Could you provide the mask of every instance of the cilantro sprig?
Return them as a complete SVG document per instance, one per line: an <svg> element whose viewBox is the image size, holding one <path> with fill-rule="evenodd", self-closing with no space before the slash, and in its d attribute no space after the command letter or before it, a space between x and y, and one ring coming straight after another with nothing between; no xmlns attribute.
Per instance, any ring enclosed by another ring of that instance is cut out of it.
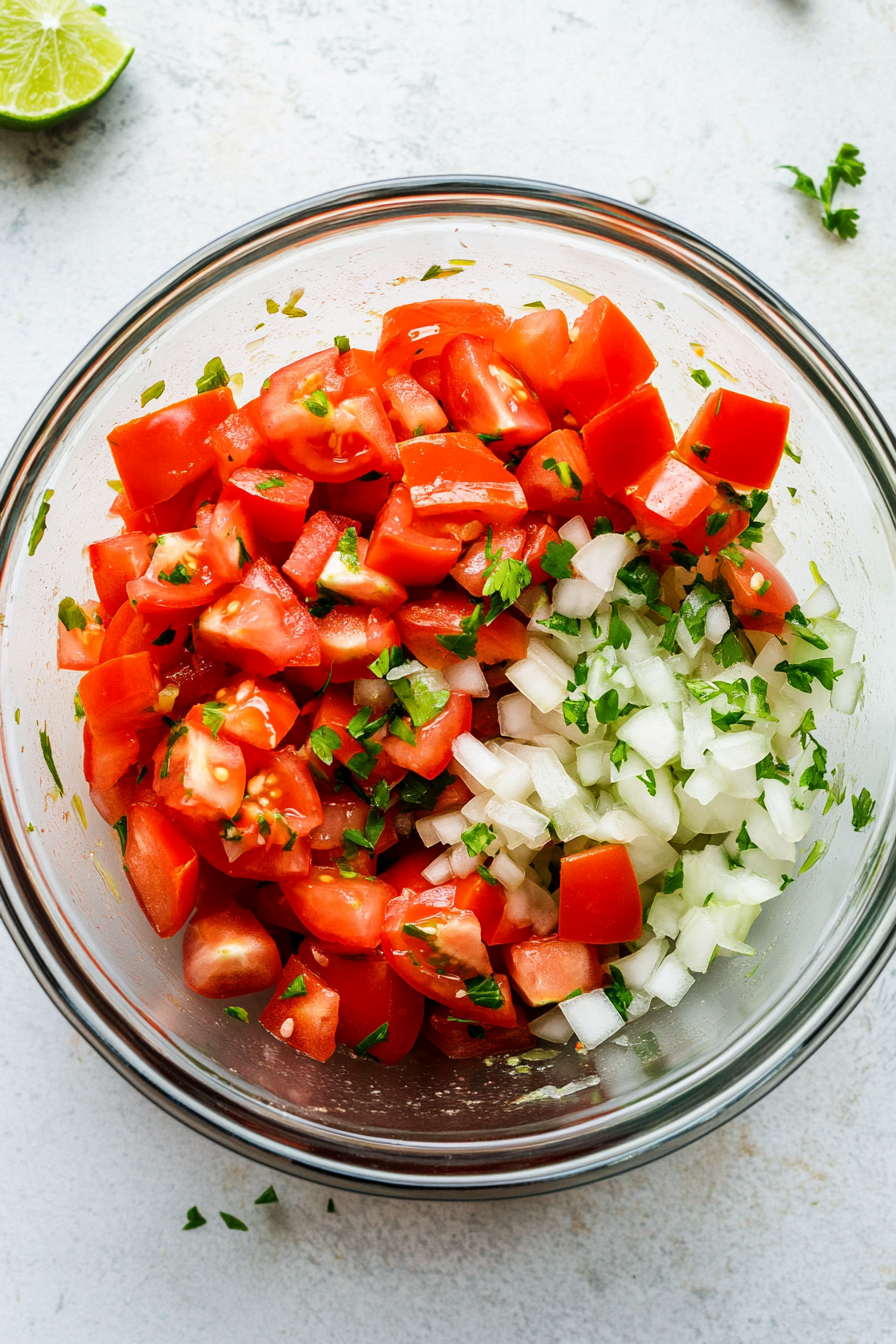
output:
<svg viewBox="0 0 896 1344"><path fill-rule="evenodd" d="M833 209L833 198L840 184L844 183L852 187L857 187L865 176L866 167L858 158L859 148L845 141L841 146L833 162L829 166L824 180L818 188L813 179L796 166L783 164L781 168L794 174L796 178L791 187L810 199L817 200L822 206L822 224L828 232L837 234L844 241L856 237L859 214L855 208Z"/></svg>

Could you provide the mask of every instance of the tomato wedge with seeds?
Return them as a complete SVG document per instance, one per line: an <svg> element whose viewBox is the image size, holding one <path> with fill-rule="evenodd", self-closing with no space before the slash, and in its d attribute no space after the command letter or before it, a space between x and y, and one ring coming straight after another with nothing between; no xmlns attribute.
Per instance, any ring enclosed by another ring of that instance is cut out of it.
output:
<svg viewBox="0 0 896 1344"><path fill-rule="evenodd" d="M396 894L393 888L378 878L344 878L336 871L313 870L308 878L294 880L285 878L281 884L287 899L298 917L315 936L352 949L372 949L379 944L386 907Z"/></svg>
<svg viewBox="0 0 896 1344"><path fill-rule="evenodd" d="M258 550L254 529L247 510L239 498L227 498L217 503L203 505L197 513L197 529L202 540L202 558L216 577L225 582L236 583L256 556Z"/></svg>
<svg viewBox="0 0 896 1344"><path fill-rule="evenodd" d="M124 858L127 876L144 913L159 937L170 938L180 930L192 912L196 901L199 865L196 852L175 825L153 807L133 803L127 810L127 837Z"/></svg>
<svg viewBox="0 0 896 1344"><path fill-rule="evenodd" d="M734 548L741 562L740 566L727 556L721 556L721 571L730 588L735 601L740 607L749 612L755 611L782 617L797 604L797 597L791 585L776 567L763 557L749 549Z"/></svg>
<svg viewBox="0 0 896 1344"><path fill-rule="evenodd" d="M280 978L281 962L275 941L254 915L230 898L218 897L215 901L197 911L186 930L183 941L183 969L186 986L203 997L218 999L243 996L266 990Z"/></svg>
<svg viewBox="0 0 896 1344"><path fill-rule="evenodd" d="M272 998L260 1015L259 1022L278 1041L295 1049L322 1063L329 1059L335 1050L340 996L298 956L292 956L282 968Z"/></svg>
<svg viewBox="0 0 896 1344"><path fill-rule="evenodd" d="M205 558L203 538L195 527L184 531L168 533L160 537L149 566L144 576L127 583L127 598L141 611L172 611L197 609L212 601L226 584L228 580L214 573Z"/></svg>
<svg viewBox="0 0 896 1344"><path fill-rule="evenodd" d="M549 417L523 379L486 339L464 333L455 337L445 345L440 356L443 402L452 423L456 429L484 436L504 458L514 447L531 444L549 433L551 426Z"/></svg>
<svg viewBox="0 0 896 1344"><path fill-rule="evenodd" d="M364 563L369 545L363 538L356 538L354 549L335 550L328 558L318 580L320 586L330 592L336 593L353 603L380 608L385 612L392 612L406 600L407 594L405 588L393 579Z"/></svg>
<svg viewBox="0 0 896 1344"><path fill-rule="evenodd" d="M253 770L246 782L244 800L232 819L246 850L252 843L270 848L278 846L288 852L295 844L296 838L308 835L319 827L323 817L320 799L305 762L291 746L276 751L260 753L253 761Z"/></svg>
<svg viewBox="0 0 896 1344"><path fill-rule="evenodd" d="M305 606L298 601L289 585L267 561L259 559L251 568L240 583L202 613L199 622L199 631L204 649L230 663L265 676L281 671L287 666L317 666L320 662L320 642L314 622Z"/></svg>
<svg viewBox="0 0 896 1344"><path fill-rule="evenodd" d="M69 617L72 622L70 629L61 619L57 619L57 669L62 670L85 671L97 665L100 660L105 634L99 602L86 599ZM84 622L80 626L75 622Z"/></svg>
<svg viewBox="0 0 896 1344"><path fill-rule="evenodd" d="M390 617L376 608L368 609L341 605L335 607L316 623L321 652L319 666L300 670L287 669L287 676L295 676L300 683L315 689L321 689L330 677L334 684L372 676L368 667L384 650L397 645L400 639L396 625Z"/></svg>
<svg viewBox="0 0 896 1344"><path fill-rule="evenodd" d="M207 717L217 728L217 735L240 745L270 750L275 749L293 726L299 710L291 694L280 684L259 676L238 676L217 689L209 706Z"/></svg>
<svg viewBox="0 0 896 1344"><path fill-rule="evenodd" d="M178 723L164 736L153 754L154 771L153 788L165 801L168 806L197 818L211 821L232 816L240 807L245 792L246 768L242 752L235 744L215 739L210 732L195 721Z"/></svg>

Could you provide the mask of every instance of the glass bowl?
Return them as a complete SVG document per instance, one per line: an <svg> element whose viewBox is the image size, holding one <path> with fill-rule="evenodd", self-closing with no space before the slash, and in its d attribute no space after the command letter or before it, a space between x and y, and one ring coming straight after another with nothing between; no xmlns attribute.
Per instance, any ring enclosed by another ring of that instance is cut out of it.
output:
<svg viewBox="0 0 896 1344"><path fill-rule="evenodd" d="M0 676L3 916L21 951L56 1004L122 1074L173 1115L251 1158L328 1183L393 1194L476 1197L539 1191L615 1173L689 1142L758 1098L807 1056L854 1006L891 953L896 915L891 903L894 774L892 670L896 662L893 436L861 387L819 337L784 303L732 260L684 230L617 202L542 184L496 179L419 179L365 186L308 201L245 226L192 256L133 301L72 364L31 418L2 471ZM117 839L86 801L86 830L74 794L87 798L72 699L78 678L55 669L55 614L60 597L90 593L85 544L110 532L107 429L140 413L140 392L164 377L167 400L187 396L211 356L243 375L242 400L254 395L269 371L346 333L358 346L372 346L382 313L393 305L443 295L499 302L513 315L536 299L577 314L583 305L544 277L610 296L638 325L660 360L655 379L674 422L684 427L706 394L689 376L690 365L713 360L715 381L787 403L802 464L785 459L775 491L787 573L801 597L811 588L810 558L838 593L866 664L864 706L852 719L832 714L823 727L832 762L844 761L851 792L866 786L878 802L874 823L860 834L851 829L849 800L818 821L805 846L821 836L829 852L763 913L751 933L757 957L718 959L677 1009L654 1012L628 1028L628 1049L609 1043L589 1056L566 1052L546 1062L454 1061L419 1050L390 1070L340 1051L324 1066L281 1047L256 1024L242 1025L183 986L179 938L160 942L136 905L123 874ZM39 730L46 728L66 794L58 799L41 754ZM46 533L32 558L27 545L40 502L52 490ZM265 309L301 288L306 316L290 319ZM477 264L422 286L416 278L459 257ZM559 1097L519 1101L538 1087L582 1084Z"/></svg>

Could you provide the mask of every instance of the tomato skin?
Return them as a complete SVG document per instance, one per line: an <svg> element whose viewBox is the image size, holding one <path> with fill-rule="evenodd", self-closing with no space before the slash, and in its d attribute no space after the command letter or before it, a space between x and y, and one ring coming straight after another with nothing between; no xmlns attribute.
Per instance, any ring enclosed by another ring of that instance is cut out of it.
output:
<svg viewBox="0 0 896 1344"><path fill-rule="evenodd" d="M154 769L153 788L172 809L203 820L213 821L231 817L240 809L245 791L246 779L245 760L239 747L220 739L216 741L204 727L194 721L178 724L162 737L153 755ZM218 771L225 777L220 780L214 772Z"/></svg>
<svg viewBox="0 0 896 1344"><path fill-rule="evenodd" d="M326 864L328 854L343 854L343 834L346 829L356 829L363 832L370 806L347 789L338 794L324 793L321 798L322 818L321 823L311 835L310 842L319 864ZM358 857L364 852L360 851Z"/></svg>
<svg viewBox="0 0 896 1344"><path fill-rule="evenodd" d="M222 500L239 499L251 523L260 535L274 541L295 542L302 531L314 483L306 477L280 469L243 468L233 472L222 491ZM284 482L279 486L261 490L257 488L273 480Z"/></svg>
<svg viewBox="0 0 896 1344"><path fill-rule="evenodd" d="M197 912L187 927L183 941L184 980L188 988L203 997L218 999L243 996L266 990L281 977L281 963L276 944L255 916L237 904L235 900L222 896Z"/></svg>
<svg viewBox="0 0 896 1344"><path fill-rule="evenodd" d="M450 339L462 332L494 340L510 323L501 307L470 300L437 299L395 307L385 313L375 356L375 367L378 379L388 378L410 370L414 363L440 354Z"/></svg>
<svg viewBox="0 0 896 1344"><path fill-rule="evenodd" d="M432 860L432 852L421 846L410 853L406 854L390 867L379 875L390 884L399 895L408 890L419 893L429 889L431 885L421 874Z"/></svg>
<svg viewBox="0 0 896 1344"><path fill-rule="evenodd" d="M481 538L472 543L460 561L451 571L451 577L476 599L482 597L486 571L490 563L486 553L488 538ZM527 539L527 532L523 526L504 528L493 531L490 549L493 557L500 551L502 559L521 560Z"/></svg>
<svg viewBox="0 0 896 1344"><path fill-rule="evenodd" d="M106 627L99 659L101 663L119 657L143 651L149 652L157 668L167 668L183 659L183 648L189 632L192 612L139 611L126 600L113 616Z"/></svg>
<svg viewBox="0 0 896 1344"><path fill-rule="evenodd" d="M350 688L340 685L331 685L325 693L317 709L314 720L314 728L327 724L340 737L340 746L333 751L336 761L346 765L357 755L364 752L361 745L348 731L348 725L357 711ZM397 766L386 752L381 752L377 759L376 765L366 779L367 788L371 790L380 779L385 779L390 786L404 777L405 771ZM380 744L385 740L386 730L385 725L369 738L370 743ZM331 768L325 767L319 760L314 763L317 771L333 773Z"/></svg>
<svg viewBox="0 0 896 1344"><path fill-rule="evenodd" d="M545 583L549 577L541 563L546 553L548 544L552 542L559 543L560 539L556 530L536 515L530 515L525 522L526 530L526 540L521 558L529 569L532 583Z"/></svg>
<svg viewBox="0 0 896 1344"><path fill-rule="evenodd" d="M240 903L249 908L263 924L289 930L307 936L308 931L296 915L286 898L279 884L271 882L257 887L245 896L241 895Z"/></svg>
<svg viewBox="0 0 896 1344"><path fill-rule="evenodd" d="M146 651L99 663L80 679L78 689L87 720L94 732L101 733L151 724L160 683L152 658Z"/></svg>
<svg viewBox="0 0 896 1344"><path fill-rule="evenodd" d="M517 473L517 478L524 491L530 508L566 517L583 514L594 491L594 479L579 435L575 430L561 429L552 432L531 447L521 461ZM566 486L556 472L544 467L545 459L552 459L559 464L565 462L570 470L570 480L574 475L581 483L580 489L571 483Z"/></svg>
<svg viewBox="0 0 896 1344"><path fill-rule="evenodd" d="M423 1020L424 998L393 971L380 952L361 956L339 956L332 948L309 938L300 947L299 958L339 995L339 1016L336 1035L337 1042L353 1048L385 1022L389 1028L387 1039L372 1047L368 1053L384 1065L395 1065L406 1055L416 1042Z"/></svg>
<svg viewBox="0 0 896 1344"><path fill-rule="evenodd" d="M416 745L411 745L390 734L384 740L383 751L399 767L412 771L427 779L434 779L446 768L452 757L453 743L459 735L470 730L472 719L472 710L470 697L464 693L452 692L448 703L439 715L430 722L415 729Z"/></svg>
<svg viewBox="0 0 896 1344"><path fill-rule="evenodd" d="M573 326L570 347L556 370L558 396L583 424L648 380L658 362L634 325L607 297L601 296L590 303Z"/></svg>
<svg viewBox="0 0 896 1344"><path fill-rule="evenodd" d="M543 938L535 937L519 942L508 948L505 954L509 973L515 986L526 1003L533 1008L564 1000L577 990L586 993L602 985L603 974L596 949L584 943L549 935Z"/></svg>
<svg viewBox="0 0 896 1344"><path fill-rule="evenodd" d="M259 1017L260 1024L281 1043L292 1047L322 1063L329 1059L335 1050L340 997L296 955L291 957L282 969L271 999ZM306 990L304 995L283 999L282 995L300 974L304 977Z"/></svg>
<svg viewBox="0 0 896 1344"><path fill-rule="evenodd" d="M642 903L635 874L625 845L603 844L577 854L565 856L561 861L558 936L560 940L596 944L622 943L634 941L642 935Z"/></svg>
<svg viewBox="0 0 896 1344"><path fill-rule="evenodd" d="M107 436L117 470L132 509L144 509L169 499L189 483L197 480L215 464L215 453L207 441L209 432L237 410L229 387L214 389L152 412L117 427Z"/></svg>
<svg viewBox="0 0 896 1344"><path fill-rule="evenodd" d="M213 600L227 581L213 572L205 558L203 538L195 527L182 531L165 534L159 541L145 575L126 584L127 598L142 612L193 611ZM186 582L181 581L184 575L188 576Z"/></svg>
<svg viewBox="0 0 896 1344"><path fill-rule="evenodd" d="M329 557L334 553L341 538L349 528L354 528L357 535L360 531L360 525L357 520L321 510L313 515L306 524L283 568L283 572L294 582L303 596L310 599L317 596L317 583Z"/></svg>
<svg viewBox="0 0 896 1344"><path fill-rule="evenodd" d="M386 503L393 485L392 481L387 475L376 473L376 479L370 480L361 478L327 487L329 510L332 511L340 507L347 509L351 514L364 521L372 521Z"/></svg>
<svg viewBox="0 0 896 1344"><path fill-rule="evenodd" d="M346 396L353 396L360 392L377 389L374 367L374 351L353 347L338 357L337 364L338 371L345 380L343 391Z"/></svg>
<svg viewBox="0 0 896 1344"><path fill-rule="evenodd" d="M672 455L667 455L641 475L635 484L625 490L625 502L634 515L638 528L645 536L658 541L670 541L707 509L716 491L703 478Z"/></svg>
<svg viewBox="0 0 896 1344"><path fill-rule="evenodd" d="M227 679L230 670L222 663L201 654L186 654L173 666L164 668L166 683L176 685L179 691L176 703L178 712L183 715L195 704L209 700Z"/></svg>
<svg viewBox="0 0 896 1344"><path fill-rule="evenodd" d="M256 397L210 431L208 441L215 455L215 469L222 484L226 483L235 472L241 469L264 466L273 460L261 423L260 399Z"/></svg>
<svg viewBox="0 0 896 1344"><path fill-rule="evenodd" d="M140 758L140 743L136 733L127 728L105 733L93 733L88 722L85 722L83 732L83 766L85 778L90 787L102 791L110 790Z"/></svg>
<svg viewBox="0 0 896 1344"><path fill-rule="evenodd" d="M306 607L297 600L289 585L267 561L261 559L256 561L240 583L203 612L199 622L199 630L204 648L213 654L250 672L269 676L288 666L317 666L320 661L320 641L315 624Z"/></svg>
<svg viewBox="0 0 896 1344"><path fill-rule="evenodd" d="M502 992L503 1002L500 1008L481 1007L471 1000L461 977L452 973L440 973L417 955L425 945L403 932L403 927L451 910L454 896L453 886L432 889L419 894L406 890L388 904L382 931L382 946L387 961L400 976L421 993L450 1008L457 1016L488 1024L510 1027L515 1025L516 1015L506 977L500 974L494 977ZM483 946L482 953L487 963L487 955Z"/></svg>
<svg viewBox="0 0 896 1344"><path fill-rule="evenodd" d="M394 486L388 500L378 515L369 542L366 560L371 567L401 583L419 586L438 583L444 580L460 555L461 543L456 538L433 536L426 531L426 524L416 517L408 487L401 482Z"/></svg>
<svg viewBox="0 0 896 1344"><path fill-rule="evenodd" d="M765 613L774 617L782 617L798 604L796 594L787 580L778 569L763 557L749 549L738 549L744 563L739 567L726 557L721 557L721 571L729 586L735 601L745 612ZM763 594L757 590L767 582L771 585ZM767 628L762 625L751 628Z"/></svg>
<svg viewBox="0 0 896 1344"><path fill-rule="evenodd" d="M402 641L416 658L428 666L441 670L462 660L438 643L438 635L458 635L462 633L461 620L473 613L474 603L462 594L437 590L427 599L407 603L396 611L395 619ZM476 658L481 663L488 664L525 658L527 641L525 627L508 612L503 612L489 625L481 627L477 635Z"/></svg>
<svg viewBox="0 0 896 1344"><path fill-rule="evenodd" d="M84 629L67 629L61 620L57 620L57 669L85 671L99 663L105 634L99 604L92 600L85 600L79 604L86 618L86 625Z"/></svg>
<svg viewBox="0 0 896 1344"><path fill-rule="evenodd" d="M703 512L690 524L681 530L677 538L689 551L698 556L704 555L708 551L712 556L734 541L749 524L750 516L746 510L736 508L732 509L730 503L721 495L717 493ZM707 527L710 517L714 513L726 513L728 518L719 531L712 535L708 534Z"/></svg>
<svg viewBox="0 0 896 1344"><path fill-rule="evenodd" d="M422 519L449 518L465 522L471 520L495 526L508 526L519 522L527 510L526 498L519 483L494 453L481 442L475 434L461 432L433 435L406 441L398 447L414 510Z"/></svg>
<svg viewBox="0 0 896 1344"><path fill-rule="evenodd" d="M550 419L534 394L522 378L485 338L464 333L453 338L443 348L440 358L443 403L456 430L497 437L495 451L504 456L515 447L535 442L550 432Z"/></svg>
<svg viewBox="0 0 896 1344"><path fill-rule="evenodd" d="M727 389L711 392L680 440L679 453L692 468L714 481L724 480L742 489L768 489L772 484L781 460L789 424L789 408ZM692 451L695 444L701 448L699 455Z"/></svg>
<svg viewBox="0 0 896 1344"><path fill-rule="evenodd" d="M321 649L320 663L318 667L296 670L296 678L301 684L320 690L332 673L332 683L342 683L372 676L368 667L385 649L396 645L401 641L394 621L378 608L365 609L352 606L337 606L316 623ZM287 669L287 675L292 674L292 669Z"/></svg>
<svg viewBox="0 0 896 1344"><path fill-rule="evenodd" d="M124 815L134 796L135 773L125 774L117 783L105 788L92 785L88 788L91 802L101 817L111 827Z"/></svg>
<svg viewBox="0 0 896 1344"><path fill-rule="evenodd" d="M582 428L582 442L595 483L606 495L615 496L634 483L649 469L675 449L674 434L659 393L653 385L647 384L637 388L627 396L594 417Z"/></svg>
<svg viewBox="0 0 896 1344"><path fill-rule="evenodd" d="M530 1031L524 1011L517 1006L515 1026L511 1027L488 1026L483 1029L482 1024L457 1021L450 1008L436 1008L428 1015L423 1031L424 1037L451 1059L485 1058L497 1054L521 1053L538 1044Z"/></svg>
<svg viewBox="0 0 896 1344"><path fill-rule="evenodd" d="M197 515L197 527L202 543L202 559L209 566L215 577L223 582L237 583L258 550L254 529L247 509L239 498L230 497L219 501L216 505L208 504L201 507Z"/></svg>
<svg viewBox="0 0 896 1344"><path fill-rule="evenodd" d="M322 821L322 809L320 799L306 764L293 747L286 747L279 750L254 753L245 787L246 797L235 816L238 829L244 832L244 843L250 848L248 830L253 829L255 844L274 848L296 843L292 836L303 837L317 829ZM268 828L267 838L259 834L257 819L265 816ZM197 706L190 717L200 713ZM292 835L284 833L284 823Z"/></svg>
<svg viewBox="0 0 896 1344"><path fill-rule="evenodd" d="M560 309L537 310L513 321L508 329L495 338L495 349L519 372L534 391L552 420L562 416L566 408L557 391L556 372L570 345L566 314Z"/></svg>
<svg viewBox="0 0 896 1344"><path fill-rule="evenodd" d="M394 888L379 879L343 878L337 872L312 869L311 875L303 879L285 879L280 883L287 899L298 917L314 935L326 941L336 942L350 949L371 949L379 944L386 907L395 894Z"/></svg>
<svg viewBox="0 0 896 1344"><path fill-rule="evenodd" d="M250 881L278 882L286 878L302 877L311 870L311 849L307 837L298 837L292 849L286 852L278 846L270 847L256 846L230 860L220 834L222 823L201 821L185 813L174 814L201 857L217 871L234 879Z"/></svg>
<svg viewBox="0 0 896 1344"><path fill-rule="evenodd" d="M142 532L128 532L119 536L105 539L91 544L87 549L94 583L101 605L111 616L127 598L127 583L142 576L149 566L154 548L154 544L149 535Z"/></svg>
<svg viewBox="0 0 896 1344"><path fill-rule="evenodd" d="M531 925L519 926L512 923L506 914L506 894L502 885L492 885L475 872L455 883L455 903L458 909L467 909L474 913L479 922L483 941L487 947L498 946L520 942L531 935Z"/></svg>
<svg viewBox="0 0 896 1344"><path fill-rule="evenodd" d="M398 374L382 383L382 392L393 424L402 440L417 434L431 434L441 432L448 423L448 418L438 400L409 374Z"/></svg>
<svg viewBox="0 0 896 1344"><path fill-rule="evenodd" d="M216 690L214 700L226 716L219 730L219 736L240 746L249 746L264 750L274 750L292 728L299 711L294 699L284 686L259 676L238 676L227 681Z"/></svg>
<svg viewBox="0 0 896 1344"><path fill-rule="evenodd" d="M154 807L134 803L127 810L127 839L124 857L128 878L143 911L158 936L165 939L174 936L186 922L195 906L198 884L199 862L195 851L177 828Z"/></svg>
<svg viewBox="0 0 896 1344"><path fill-rule="evenodd" d="M438 355L433 355L414 360L410 368L410 374L416 381L438 401L442 399L440 359Z"/></svg>

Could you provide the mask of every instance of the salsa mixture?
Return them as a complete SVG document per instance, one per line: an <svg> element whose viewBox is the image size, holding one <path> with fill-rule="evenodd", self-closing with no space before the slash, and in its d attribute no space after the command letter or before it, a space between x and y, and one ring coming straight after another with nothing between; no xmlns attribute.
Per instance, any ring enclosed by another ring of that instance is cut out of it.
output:
<svg viewBox="0 0 896 1344"><path fill-rule="evenodd" d="M690 425L677 438L651 376L657 363L642 335L608 297L598 297L569 329L565 312L535 303L514 320L494 304L440 298L387 311L376 350L354 349L346 337L269 375L256 398L238 407L221 359L210 360L193 396L111 429L119 534L89 545L96 598L59 603L58 667L82 672L75 703L84 731L84 771L94 806L119 835L128 882L159 938L183 934L184 984L242 1022L251 1012L231 1000L267 992L259 1023L284 1046L325 1062L340 1044L391 1066L423 1038L454 1059L528 1050L539 1041L593 1048L656 1005L676 1006L716 956L750 955L749 930L765 904L792 883L815 799L828 810L847 796L842 768L831 769L816 727L827 711L853 712L863 677L832 591L821 579L803 605L781 572L769 493L787 443L789 409L690 371L709 394ZM853 825L867 825L873 806L865 791L853 801ZM825 847L817 840L798 870L809 868Z"/></svg>

